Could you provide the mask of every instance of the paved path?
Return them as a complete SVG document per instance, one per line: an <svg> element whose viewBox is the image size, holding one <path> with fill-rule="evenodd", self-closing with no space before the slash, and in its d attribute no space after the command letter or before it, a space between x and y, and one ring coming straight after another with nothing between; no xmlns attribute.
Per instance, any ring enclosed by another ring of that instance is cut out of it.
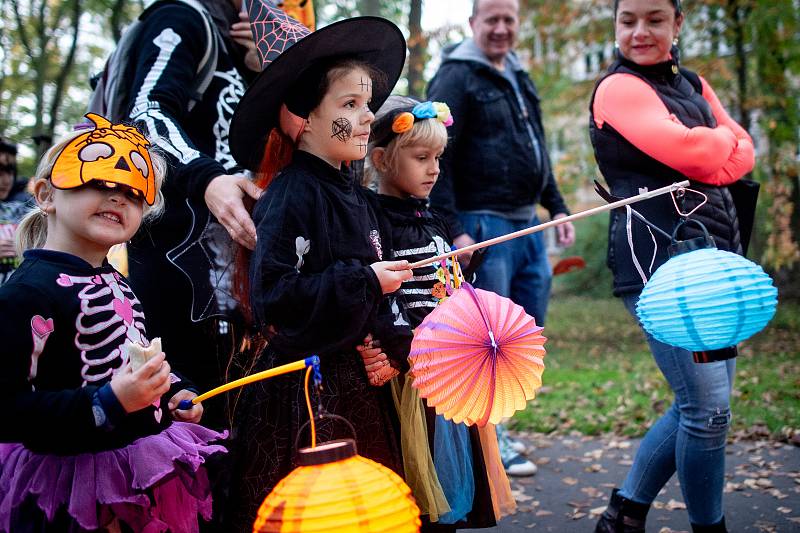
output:
<svg viewBox="0 0 800 533"><path fill-rule="evenodd" d="M611 489L622 482L639 444L639 440L605 437L546 437L539 435L517 434L531 449L528 457L539 465L539 472L531 478L512 478L512 486L518 501L518 513L502 520L498 527L487 530L468 530L478 532L592 532L597 516L605 508ZM744 441L729 445L726 465L725 514L730 532L800 532L800 447L767 441ZM691 532L690 526L677 480L674 476L659 496L648 516L647 533Z"/></svg>

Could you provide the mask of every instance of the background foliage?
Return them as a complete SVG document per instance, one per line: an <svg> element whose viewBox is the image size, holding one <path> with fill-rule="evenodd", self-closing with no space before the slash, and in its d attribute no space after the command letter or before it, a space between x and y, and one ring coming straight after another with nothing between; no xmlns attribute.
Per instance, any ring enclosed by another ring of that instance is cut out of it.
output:
<svg viewBox="0 0 800 533"><path fill-rule="evenodd" d="M761 212L750 256L764 263L779 281L783 297L800 297L800 283L794 282L800 272L800 212L797 208L800 196L800 4L795 0L697 0L685 3L687 19L680 39L684 63L706 76L732 115L750 131L757 143L758 162L753 177L762 183ZM125 25L144 8L145 0L0 0L0 134L23 145L21 175L29 175L52 137L64 131L80 119L88 99L90 75L99 70ZM610 0L520 0L522 19L520 54L528 63L542 96L550 144L560 186L569 195L571 205L582 208L598 202L589 191L597 172L587 134L588 100L595 80L613 57L613 26ZM383 15L401 25L409 39L409 68L396 90L422 96L434 51L464 34L465 20L451 20L441 28L423 32L420 23L424 0L316 0L315 6L321 25L348 15ZM592 220L580 226L578 252L595 267L602 264L602 220ZM603 270L588 270L575 290L585 290L589 273Z"/></svg>

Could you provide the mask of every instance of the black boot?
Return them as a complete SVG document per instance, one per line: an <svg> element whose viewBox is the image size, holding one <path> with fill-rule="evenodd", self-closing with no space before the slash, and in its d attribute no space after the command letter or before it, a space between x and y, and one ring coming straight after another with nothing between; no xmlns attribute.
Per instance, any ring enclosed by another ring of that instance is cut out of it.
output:
<svg viewBox="0 0 800 533"><path fill-rule="evenodd" d="M724 516L721 521L715 524L711 525L701 525L691 524L693 533L727 533Z"/></svg>
<svg viewBox="0 0 800 533"><path fill-rule="evenodd" d="M635 502L619 495L619 490L614 488L612 494L608 507L602 514L596 526L595 533L645 533L645 524L646 516L649 510L650 505Z"/></svg>

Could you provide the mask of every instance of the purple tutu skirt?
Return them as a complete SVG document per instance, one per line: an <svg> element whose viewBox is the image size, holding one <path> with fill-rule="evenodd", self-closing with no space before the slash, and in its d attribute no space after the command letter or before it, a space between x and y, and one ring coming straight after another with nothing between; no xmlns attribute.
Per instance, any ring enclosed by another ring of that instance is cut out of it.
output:
<svg viewBox="0 0 800 533"><path fill-rule="evenodd" d="M0 444L0 531L11 532L13 511L32 498L51 522L58 510L64 508L81 528L92 530L106 527L116 519L138 532L161 533L166 531L194 533L198 531L198 514L207 520L211 518L211 498L209 481L202 465L208 455L227 450L222 446L208 443L228 436L196 424L175 422L161 433L141 438L121 449L67 456L33 453L20 444Z"/></svg>

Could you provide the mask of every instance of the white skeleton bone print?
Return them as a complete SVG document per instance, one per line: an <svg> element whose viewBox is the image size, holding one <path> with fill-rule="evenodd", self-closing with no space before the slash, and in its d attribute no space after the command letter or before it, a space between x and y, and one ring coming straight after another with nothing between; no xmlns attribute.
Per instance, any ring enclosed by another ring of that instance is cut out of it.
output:
<svg viewBox="0 0 800 533"><path fill-rule="evenodd" d="M58 285L65 287L86 285L79 293L81 311L76 319L76 330L75 345L80 351L83 364L81 371L84 385L103 380L127 363L127 350L123 347L127 343L149 344L143 335L144 327L144 318L139 301L130 288L117 273L105 273L92 276L70 276L62 273L57 280Z"/></svg>

